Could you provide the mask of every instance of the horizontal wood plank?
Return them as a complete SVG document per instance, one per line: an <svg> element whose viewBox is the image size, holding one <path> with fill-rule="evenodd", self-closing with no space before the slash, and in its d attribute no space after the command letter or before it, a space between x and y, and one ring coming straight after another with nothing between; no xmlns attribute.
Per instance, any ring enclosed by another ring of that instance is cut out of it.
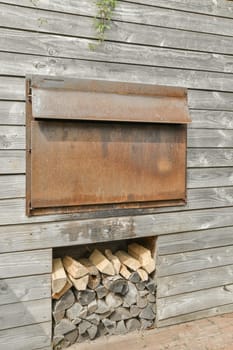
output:
<svg viewBox="0 0 233 350"><path fill-rule="evenodd" d="M24 125L25 123L25 104L22 102L1 101L0 101L0 125Z"/></svg>
<svg viewBox="0 0 233 350"><path fill-rule="evenodd" d="M226 246L229 245L233 245L232 227L226 227L220 228L207 230L203 230L195 232L188 232L169 235L163 235L158 237L156 246L157 250L157 255L164 255L178 253L182 253L190 251L200 250L209 248Z"/></svg>
<svg viewBox="0 0 233 350"><path fill-rule="evenodd" d="M233 146L233 130L219 130L197 129L189 129L188 132L188 147L192 147L197 148L203 147L208 148L208 147L217 148L222 148L227 147L232 148Z"/></svg>
<svg viewBox="0 0 233 350"><path fill-rule="evenodd" d="M191 292L220 286L231 284L233 283L233 265L228 265L230 266L225 266L197 271L184 273L165 277L161 277L157 279L157 298L163 298L169 296Z"/></svg>
<svg viewBox="0 0 233 350"><path fill-rule="evenodd" d="M0 330L28 325L49 321L51 321L52 310L51 309L51 298L46 298L48 299L43 299L39 300L22 302L18 303L3 305L0 306L0 312L1 316L0 323Z"/></svg>
<svg viewBox="0 0 233 350"><path fill-rule="evenodd" d="M42 323L26 326L8 329L0 331L0 343L3 349L14 350L32 350L39 349L45 347L50 346L51 342L51 332L52 326L51 322Z"/></svg>
<svg viewBox="0 0 233 350"><path fill-rule="evenodd" d="M157 298L157 319L160 320L190 313L219 306L228 304L232 304L233 296L233 284L225 286L197 291L190 293L186 293L179 295L169 297L165 298Z"/></svg>
<svg viewBox="0 0 233 350"><path fill-rule="evenodd" d="M232 36L232 22L230 18L218 18L218 25L216 25L216 21L213 21L212 16L186 12L167 8L149 6L126 2L119 1L113 15L113 19L119 20L125 22L137 23L151 25L174 28L200 32ZM87 16L96 16L96 9L95 4L87 0L80 0L77 2L68 3L60 0L56 0L51 3L50 1L46 0L41 1L35 4L29 0L21 0L20 5L29 7L45 9L59 12L70 13ZM17 0L4 0L1 2L18 5Z"/></svg>
<svg viewBox="0 0 233 350"><path fill-rule="evenodd" d="M23 197L25 196L25 176L23 175L1 175L0 178L0 199L12 198Z"/></svg>
<svg viewBox="0 0 233 350"><path fill-rule="evenodd" d="M190 129L225 129L232 130L233 128L233 112L225 111L202 110L190 110L190 114L192 121L192 123L188 125ZM226 109L227 107L227 103L225 107Z"/></svg>
<svg viewBox="0 0 233 350"><path fill-rule="evenodd" d="M216 16L233 17L233 7L231 2L223 0L214 1L210 0L205 0L205 3L201 0L166 0L166 3L162 0L156 0L156 2L153 0L127 0L127 2L131 2L136 3L153 6L160 6L166 8L181 10L185 11L211 15Z"/></svg>
<svg viewBox="0 0 233 350"><path fill-rule="evenodd" d="M233 303L208 309L205 309L201 311L193 312L188 314L182 315L178 315L180 316L164 319L166 320L161 320L156 322L157 327L162 327L191 321L200 319L219 315L233 312Z"/></svg>
<svg viewBox="0 0 233 350"><path fill-rule="evenodd" d="M187 153L188 155L188 159L187 161L188 167L201 167L199 168L208 167L228 167L232 166L233 156L233 149L219 149L215 148L209 149L197 148L199 149L192 148L194 149L188 149Z"/></svg>
<svg viewBox="0 0 233 350"><path fill-rule="evenodd" d="M22 151L12 150L5 150L1 151L0 149L0 163L1 165L0 170L0 174L20 174L25 173L25 152L21 150Z"/></svg>
<svg viewBox="0 0 233 350"><path fill-rule="evenodd" d="M48 223L34 224L10 225L0 227L1 244L0 248L2 252L8 251L26 250L43 248L65 246L117 240L167 234L216 228L220 227L233 226L232 206L224 208L211 209L182 212L177 215L177 213L166 213L150 215L131 216L96 219L80 220L73 216L71 221L67 215L66 221Z"/></svg>
<svg viewBox="0 0 233 350"><path fill-rule="evenodd" d="M25 83L24 79L20 78L12 77L7 77L3 76L0 80L0 100L13 100L11 101L18 100L25 100Z"/></svg>
<svg viewBox="0 0 233 350"><path fill-rule="evenodd" d="M25 140L26 142L25 135L25 127L23 126L11 126L13 125L5 126L1 126L0 124L0 148L1 150L8 149L25 149Z"/></svg>
<svg viewBox="0 0 233 350"><path fill-rule="evenodd" d="M50 273L52 269L52 253L51 249L44 249L42 250L31 251L23 252L19 252L0 254L0 278L8 278L15 277L32 275Z"/></svg>
<svg viewBox="0 0 233 350"><path fill-rule="evenodd" d="M28 301L40 299L51 298L51 277L50 273L45 275L36 275L24 277L4 279L0 279L0 305L15 303L23 301Z"/></svg>
<svg viewBox="0 0 233 350"><path fill-rule="evenodd" d="M233 168L231 167L225 167L221 168L200 168L192 169L192 168L187 170L187 184L188 188L195 188L206 187L204 188L212 187L225 186L229 186L233 185Z"/></svg>
<svg viewBox="0 0 233 350"><path fill-rule="evenodd" d="M187 252L168 255L158 256L157 261L157 275L160 277L174 275L192 271L203 270L209 268L233 264L233 246L227 246L225 247L220 247L208 249L204 249L196 251Z"/></svg>
<svg viewBox="0 0 233 350"><path fill-rule="evenodd" d="M232 93L223 92L217 91L205 91L205 92L197 90L191 90L193 91L189 91L188 96L189 106L190 108L201 109L213 110L218 111L218 110L233 111L233 106Z"/></svg>
<svg viewBox="0 0 233 350"><path fill-rule="evenodd" d="M170 49L156 47L140 46L133 44L106 42L103 43L101 49L90 50L89 45L96 42L88 39L71 37L66 37L62 35L58 35L16 30L12 29L0 28L0 50L18 53L24 53L36 55L82 59L96 61L103 61L128 64L141 64L149 66L170 67L176 68L207 71L212 72L229 73L233 73L233 66L231 56L193 51Z"/></svg>
<svg viewBox="0 0 233 350"><path fill-rule="evenodd" d="M222 36L220 41L219 37L212 34L199 33L190 31L159 27L154 26L150 26L150 35L148 35L148 26L139 24L114 21L112 27L106 33L105 41L107 40L130 43L171 48L177 48L187 50L191 50L212 52L224 54L233 54L233 37L226 36ZM43 10L36 8L30 8L1 4L0 7L4 14L1 21L1 26L3 27L55 34L58 34L75 37L96 38L96 32L93 25L93 19L89 17L79 16L66 13L52 12Z"/></svg>
<svg viewBox="0 0 233 350"><path fill-rule="evenodd" d="M150 235L166 234L170 233L183 232L195 230L201 230L214 228L221 227L232 226L233 219L232 214L232 207L227 208L209 209L182 212L177 215L177 213L155 214L156 215L139 216L134 218L134 231L135 235L139 235L143 232L150 232Z"/></svg>
<svg viewBox="0 0 233 350"><path fill-rule="evenodd" d="M189 92L189 105L191 108L225 110L233 111L232 93L219 92L222 91L233 91L231 74L212 72L202 72L191 70L169 68L153 67L143 66L134 65L100 62L92 62L87 60L67 59L52 57L32 56L28 55L7 53L0 53L1 70L7 75L16 75L24 77L27 74L38 74L55 76L64 76L68 77L79 76L79 78L100 79L107 80L154 84L185 87L191 89L221 90L217 92L205 91ZM21 101L25 99L25 83L24 78L2 77L0 81L0 100L16 100Z"/></svg>

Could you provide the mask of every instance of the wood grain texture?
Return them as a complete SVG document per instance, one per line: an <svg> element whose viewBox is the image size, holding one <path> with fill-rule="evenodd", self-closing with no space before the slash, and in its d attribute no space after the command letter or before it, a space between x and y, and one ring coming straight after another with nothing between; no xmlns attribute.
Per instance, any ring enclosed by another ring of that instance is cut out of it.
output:
<svg viewBox="0 0 233 350"><path fill-rule="evenodd" d="M51 298L51 276L48 274L44 275L36 275L24 277L4 279L0 279L0 305L10 304L13 303L22 302L40 299Z"/></svg>
<svg viewBox="0 0 233 350"><path fill-rule="evenodd" d="M23 126L14 126L10 125L12 126L0 126L0 148L1 150L8 149L25 149L25 127Z"/></svg>
<svg viewBox="0 0 233 350"><path fill-rule="evenodd" d="M173 48L177 48L187 50L205 51L226 54L233 54L233 38L228 36L222 36L220 41L218 36L211 34L200 33L189 31L158 27L154 26L150 26L150 35L148 35L148 26L130 23L114 21L111 29L106 32L106 40L137 44ZM4 14L1 21L1 26L3 27L55 34L79 37L92 38L96 38L96 33L93 24L93 19L89 17L80 16L64 13L46 11L36 8L30 8L0 4L1 10Z"/></svg>
<svg viewBox="0 0 233 350"><path fill-rule="evenodd" d="M171 276L163 277L157 279L157 297L160 298L180 294L211 288L226 285L233 283L233 265L224 266L215 268L200 270L202 271L189 272L181 274Z"/></svg>
<svg viewBox="0 0 233 350"><path fill-rule="evenodd" d="M52 253L51 249L43 249L45 250L40 250L24 252L19 252L0 254L0 278L6 278L23 276L41 274L50 273L52 269Z"/></svg>
<svg viewBox="0 0 233 350"><path fill-rule="evenodd" d="M233 284L225 286L197 291L190 293L186 293L179 295L169 297L165 298L157 298L157 319L160 320L181 315L216 307L221 305L232 304L233 292Z"/></svg>
<svg viewBox="0 0 233 350"><path fill-rule="evenodd" d="M233 146L233 130L222 130L195 129L189 129L188 132L188 147L198 148L202 147L209 148L207 147L218 148L222 148L226 147L232 148Z"/></svg>
<svg viewBox="0 0 233 350"><path fill-rule="evenodd" d="M232 81L233 65L232 60L233 44L232 2L220 0L206 0L204 4L199 0L170 0L166 1L140 0L119 1L116 9L112 28L107 34L107 42L94 52L89 50L88 43L93 41L95 34L92 23L96 10L95 3L85 0L75 1L23 0L2 0L0 6L0 12L3 13L0 60L0 116L0 175L0 222L0 276L5 279L0 282L2 327L18 327L0 331L0 346L10 350L29 350L50 348L51 322L22 327L18 326L50 319L44 307L39 308L38 301L42 303L49 299L48 277L51 270L51 247L58 247L147 236L158 235L158 270L161 276L158 280L158 326L177 323L233 310L232 296L233 290L233 241L232 237L233 217L233 149L232 136L233 122ZM187 87L189 91L188 96L193 122L189 127L188 176L188 205L184 207L152 210L147 216L143 211L137 213L130 211L103 212L97 215L82 214L45 216L30 219L25 216L24 184L25 162L24 126L25 74L43 74L55 76L80 77ZM18 311L15 318L14 311Z"/></svg>
<svg viewBox="0 0 233 350"><path fill-rule="evenodd" d="M28 325L45 322L47 321L51 321L52 310L51 309L51 298L43 299L31 301L22 302L18 303L3 305L0 306L0 312L1 316L0 323L0 330Z"/></svg>
<svg viewBox="0 0 233 350"><path fill-rule="evenodd" d="M25 156L24 151L8 150L0 150L0 163L1 165L0 170L0 174L20 174L25 173Z"/></svg>
<svg viewBox="0 0 233 350"><path fill-rule="evenodd" d="M51 329L52 327L51 322L42 323L26 326L8 329L0 331L0 343L3 349L14 350L29 350L40 349L44 347L50 346L51 340Z"/></svg>
<svg viewBox="0 0 233 350"><path fill-rule="evenodd" d="M154 6L160 6L166 8L177 9L185 11L198 13L212 15L214 16L233 17L233 8L232 4L228 1L222 0L212 1L214 0L205 0L204 4L202 0L168 0L165 2L162 0L128 0L126 1L136 3Z"/></svg>
<svg viewBox="0 0 233 350"><path fill-rule="evenodd" d="M25 98L25 84L24 79L20 78L12 77L1 77L0 82L0 100L24 100Z"/></svg>
<svg viewBox="0 0 233 350"><path fill-rule="evenodd" d="M229 245L233 245L232 227L225 227L223 228L219 228L207 230L203 230L195 232L189 232L181 233L170 235L163 235L158 237L157 242L157 255L164 255L178 253L183 253L183 252L200 250L209 248L226 246Z"/></svg>
<svg viewBox="0 0 233 350"><path fill-rule="evenodd" d="M233 112L225 111L202 110L190 110L190 114L191 116L192 122L189 126L190 129L223 129L232 130L233 128ZM226 109L227 107L227 103L225 107Z"/></svg>
<svg viewBox="0 0 233 350"><path fill-rule="evenodd" d="M233 106L232 95L231 93L216 91L204 91L206 92L196 90L191 90L188 94L188 98L189 106L190 108L201 109L212 110L219 111L217 110L233 111Z"/></svg>
<svg viewBox="0 0 233 350"><path fill-rule="evenodd" d="M11 198L24 197L25 195L25 176L23 175L1 175L0 178L0 198L2 199Z"/></svg>
<svg viewBox="0 0 233 350"><path fill-rule="evenodd" d="M7 53L1 53L0 58L1 68L5 75L19 75L23 77L27 74L42 74L44 75L74 77L94 79L105 79L117 81L122 81L153 84L185 87L191 89L202 89L226 91L233 91L232 82L232 78L230 74L211 72L203 72L191 70L143 66L143 70L141 65L133 65L72 59L64 59L62 58L22 55ZM191 108L233 110L231 94L222 92L200 91L198 95L194 95L190 92L189 104ZM24 88L24 79L7 77L0 81L0 99L9 100L18 100L20 101L25 99ZM12 93L12 86L14 86L14 90Z"/></svg>
<svg viewBox="0 0 233 350"><path fill-rule="evenodd" d="M192 148L194 149L188 149L188 159L187 161L188 167L198 167L202 168L207 167L230 167L232 166L233 156L233 149L229 149L225 148L219 149L215 148L209 149L197 148L199 149Z"/></svg>
<svg viewBox="0 0 233 350"><path fill-rule="evenodd" d="M37 223L33 224L12 225L0 227L1 243L0 250L5 251L30 250L31 248L35 249L64 246L110 241L132 238L167 234L190 231L209 229L227 226L233 226L232 207L222 208L190 211L178 213L166 213L150 215L132 216L98 219L79 220L74 218L68 222L69 217L66 217L67 221L58 221L49 223L43 222L38 225Z"/></svg>
<svg viewBox="0 0 233 350"><path fill-rule="evenodd" d="M230 18L219 18L217 27L213 20L212 16L186 12L167 8L149 6L119 1L113 15L113 19L119 20L125 22L137 23L155 26L167 27L194 31L208 33L232 36L232 22ZM35 4L29 0L21 0L20 5L29 7L38 8L61 12L70 13L87 16L96 16L96 9L95 4L87 0L80 0L77 2L69 2L60 0L56 0L51 3L49 0L41 0ZM17 0L5 0L1 2L18 5Z"/></svg>
<svg viewBox="0 0 233 350"><path fill-rule="evenodd" d="M29 54L67 58L83 59L95 61L103 61L119 63L136 64L141 64L149 66L169 67L196 70L202 70L210 72L233 73L233 65L231 56L226 55L206 53L194 51L180 50L138 45L132 44L108 42L104 42L100 49L90 50L89 44L94 42L88 39L62 36L53 34L37 33L4 28L0 28L0 47L1 51L8 51L18 53L25 53Z"/></svg>
<svg viewBox="0 0 233 350"><path fill-rule="evenodd" d="M25 123L25 104L21 102L1 101L0 102L0 125L24 125Z"/></svg>
<svg viewBox="0 0 233 350"><path fill-rule="evenodd" d="M180 315L176 317L168 318L164 320L157 320L156 325L157 323L157 327L162 327L186 322L194 320L202 319L203 318L215 316L227 313L233 312L233 303L208 309L205 309L201 311L193 312L188 314L182 315Z"/></svg>
<svg viewBox="0 0 233 350"><path fill-rule="evenodd" d="M188 169L187 174L187 184L188 188L198 188L203 187L203 188L223 186L229 186L233 185L233 168L231 167L224 167L220 168L202 168Z"/></svg>
<svg viewBox="0 0 233 350"><path fill-rule="evenodd" d="M220 247L195 251L174 254L168 255L158 256L157 261L157 273L159 277L173 275L188 272L200 270L204 270L204 269L233 264L233 246L228 246L224 247Z"/></svg>

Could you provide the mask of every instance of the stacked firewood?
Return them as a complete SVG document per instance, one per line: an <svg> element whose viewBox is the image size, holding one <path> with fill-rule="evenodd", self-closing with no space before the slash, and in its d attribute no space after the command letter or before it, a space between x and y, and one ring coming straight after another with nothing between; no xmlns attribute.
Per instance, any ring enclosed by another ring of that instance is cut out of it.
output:
<svg viewBox="0 0 233 350"><path fill-rule="evenodd" d="M144 329L152 327L154 323L156 311L156 286L155 279L152 277L155 270L155 262L151 255L151 251L137 243L132 243L128 245L128 252L120 250L113 254L111 250L107 249L103 252L97 249L92 252L88 258L82 258L76 260L69 256L64 257L63 259L57 258L53 260L52 286L54 329L53 343L56 350L64 348L76 342L81 342L88 339L94 339L98 336L109 334L122 334L139 329Z"/></svg>

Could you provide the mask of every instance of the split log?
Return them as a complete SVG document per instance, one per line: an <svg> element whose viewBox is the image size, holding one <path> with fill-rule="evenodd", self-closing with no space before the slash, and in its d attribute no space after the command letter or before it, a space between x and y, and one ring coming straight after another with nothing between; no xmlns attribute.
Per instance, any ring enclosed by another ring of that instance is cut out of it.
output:
<svg viewBox="0 0 233 350"><path fill-rule="evenodd" d="M115 276L110 276L103 278L103 284L106 289L114 293L120 294L121 295L125 295L128 291L128 282L124 279L118 275L113 275Z"/></svg>
<svg viewBox="0 0 233 350"><path fill-rule="evenodd" d="M128 280L130 278L131 274L131 273L127 268L126 266L122 264L120 270L120 275L124 277L124 278Z"/></svg>
<svg viewBox="0 0 233 350"><path fill-rule="evenodd" d="M69 278L71 281L76 290L81 291L82 291L86 290L89 278L89 275L86 275L80 278L73 278L73 276L69 275Z"/></svg>
<svg viewBox="0 0 233 350"><path fill-rule="evenodd" d="M65 286L67 282L67 278L62 262L63 261L59 258L55 258L57 259L53 259L52 268L52 293L55 294L60 292Z"/></svg>
<svg viewBox="0 0 233 350"><path fill-rule="evenodd" d="M137 270L137 272L139 275L141 279L142 282L143 280L143 282L148 280L148 275L146 271L140 268L140 269Z"/></svg>
<svg viewBox="0 0 233 350"><path fill-rule="evenodd" d="M57 335L63 335L76 329L75 325L73 325L73 324L70 320L66 319L64 319L56 325L54 329L54 334Z"/></svg>
<svg viewBox="0 0 233 350"><path fill-rule="evenodd" d="M132 272L129 278L129 279L132 283L136 283L140 282L141 279L137 271L133 271L135 272Z"/></svg>
<svg viewBox="0 0 233 350"><path fill-rule="evenodd" d="M147 264L143 264L142 266L148 274L150 274L155 271L155 263L154 259L151 258L148 262Z"/></svg>
<svg viewBox="0 0 233 350"><path fill-rule="evenodd" d="M78 292L79 293L75 292L76 297L79 303L83 306L89 305L91 302L95 300L96 293L93 290L87 289L86 290ZM88 307L87 308L88 310Z"/></svg>
<svg viewBox="0 0 233 350"><path fill-rule="evenodd" d="M108 291L103 285L99 285L95 290L97 294L97 296L100 300L101 299L107 295Z"/></svg>
<svg viewBox="0 0 233 350"><path fill-rule="evenodd" d="M76 260L68 256L67 255L64 259L63 257L63 263L64 267L68 273L70 275L74 278L77 279L82 277L88 274L89 273L87 268L81 264Z"/></svg>
<svg viewBox="0 0 233 350"><path fill-rule="evenodd" d="M113 310L117 308L122 305L123 301L121 297L118 295L112 292L109 292L105 299L106 304L109 306L110 310Z"/></svg>
<svg viewBox="0 0 233 350"><path fill-rule="evenodd" d="M114 275L115 273L114 267L113 266L111 262L97 249L96 248L90 256L89 259L96 267L99 271L105 274L110 275Z"/></svg>
<svg viewBox="0 0 233 350"><path fill-rule="evenodd" d="M123 302L123 307L129 307L134 304L136 304L138 295L138 291L136 287L132 282L128 282L128 291L124 297Z"/></svg>
<svg viewBox="0 0 233 350"><path fill-rule="evenodd" d="M88 287L91 289L96 289L99 285L101 281L101 277L99 272L97 268L89 259L82 258L78 260L82 265L86 267L89 272L89 274Z"/></svg>
<svg viewBox="0 0 233 350"><path fill-rule="evenodd" d="M124 251L120 250L116 252L115 255L119 258L120 262L128 267L132 270L134 271L138 270L141 266L141 263L137 260Z"/></svg>
<svg viewBox="0 0 233 350"><path fill-rule="evenodd" d="M140 262L142 267L146 270L148 274L152 273L155 269L155 261L152 257L151 255L151 251L143 246L137 243L132 243L128 245L128 253Z"/></svg>
<svg viewBox="0 0 233 350"><path fill-rule="evenodd" d="M71 281L67 278L67 281L65 285L61 291L57 293L53 293L52 296L53 299L57 300L61 298L72 286L72 285Z"/></svg>
<svg viewBox="0 0 233 350"><path fill-rule="evenodd" d="M111 250L110 249L106 249L105 252L106 257L110 260L113 265L113 266L115 270L115 274L119 274L121 266L121 263L119 259L116 255L112 254Z"/></svg>
<svg viewBox="0 0 233 350"><path fill-rule="evenodd" d="M72 291L73 290L68 290L59 300L54 303L54 312L59 312L67 309L71 307L75 302L75 297Z"/></svg>

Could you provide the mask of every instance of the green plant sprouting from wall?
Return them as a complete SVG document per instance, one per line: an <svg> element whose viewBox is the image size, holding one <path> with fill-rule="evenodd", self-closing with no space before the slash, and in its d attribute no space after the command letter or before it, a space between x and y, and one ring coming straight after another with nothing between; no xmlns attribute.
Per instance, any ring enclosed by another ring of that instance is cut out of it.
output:
<svg viewBox="0 0 233 350"><path fill-rule="evenodd" d="M117 2L117 0L97 0L96 3L97 9L97 13L95 18L94 21L97 37L99 44L103 42L105 39L105 34L106 30L110 29L111 26L112 14L116 6ZM89 44L90 49L95 49L97 45L93 44Z"/></svg>

